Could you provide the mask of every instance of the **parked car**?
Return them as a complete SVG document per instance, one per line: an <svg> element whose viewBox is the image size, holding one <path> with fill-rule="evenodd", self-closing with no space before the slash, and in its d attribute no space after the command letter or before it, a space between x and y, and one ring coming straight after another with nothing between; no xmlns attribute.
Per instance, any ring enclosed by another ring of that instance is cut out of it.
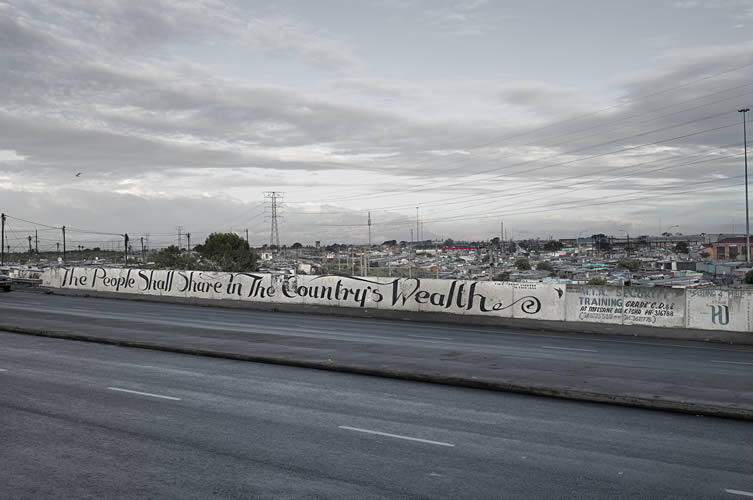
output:
<svg viewBox="0 0 753 500"><path fill-rule="evenodd" d="M6 274L0 273L0 288L1 288L6 292L10 292L11 290L12 285L12 281L11 277Z"/></svg>

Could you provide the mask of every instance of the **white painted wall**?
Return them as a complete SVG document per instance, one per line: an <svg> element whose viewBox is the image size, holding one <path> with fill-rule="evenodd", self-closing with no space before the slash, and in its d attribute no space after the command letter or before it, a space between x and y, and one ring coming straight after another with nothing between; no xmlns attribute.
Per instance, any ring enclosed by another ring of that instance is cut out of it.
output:
<svg viewBox="0 0 753 500"><path fill-rule="evenodd" d="M751 317L753 313L753 292L742 290L724 290L708 289L691 289L687 291L687 327L692 328L735 331L753 331Z"/></svg>
<svg viewBox="0 0 753 500"><path fill-rule="evenodd" d="M450 280L323 276L289 276L254 273L224 273L193 271L168 271L88 267L47 269L42 275L43 286L94 291L219 300L234 300L262 303L295 304L372 309L564 321L575 321L677 328L690 328L753 332L753 292L737 290L693 289L688 290L646 287L570 286L551 284Z"/></svg>

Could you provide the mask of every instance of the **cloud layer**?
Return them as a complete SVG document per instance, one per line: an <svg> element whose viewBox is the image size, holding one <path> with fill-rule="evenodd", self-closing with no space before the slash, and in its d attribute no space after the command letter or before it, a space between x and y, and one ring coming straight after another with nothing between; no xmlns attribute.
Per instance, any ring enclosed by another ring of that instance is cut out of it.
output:
<svg viewBox="0 0 753 500"><path fill-rule="evenodd" d="M247 212L246 224L257 239L264 240L264 217L260 205L262 190L286 190L288 202L283 236L286 241L363 241L365 212L372 211L379 239L407 239L419 205L426 235L481 238L494 234L502 218L531 235L567 233L589 227L608 232L610 227L646 228L660 215L691 230L706 230L738 218L741 152L741 116L735 111L753 100L753 42L743 39L718 45L677 45L657 51L651 61L605 77L598 88L569 74L551 73L544 81L522 71L494 72L492 60L469 75L447 68L447 79L420 78L423 61L394 51L386 59L376 50L410 42L408 34L376 43L366 35L370 19L355 18L326 23L305 9L273 10L213 0L128 2L20 1L0 5L0 185L2 210L30 220L113 232L166 233L178 225L224 230L227 221ZM492 31L482 20L515 18L483 1L380 5L386 20L400 12L426 40L419 47L427 62L434 56L429 38L453 51L472 50L473 44L497 44L499 23ZM702 5L677 4L677 12L695 11ZM474 31L475 43L456 38Z"/></svg>

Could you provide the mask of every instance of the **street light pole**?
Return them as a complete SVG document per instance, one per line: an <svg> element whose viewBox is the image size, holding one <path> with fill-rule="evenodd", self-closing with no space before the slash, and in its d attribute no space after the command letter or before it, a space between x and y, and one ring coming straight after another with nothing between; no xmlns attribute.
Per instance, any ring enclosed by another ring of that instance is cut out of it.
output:
<svg viewBox="0 0 753 500"><path fill-rule="evenodd" d="M744 108L737 111L743 114L744 149L745 180L746 220L746 263L750 264L751 260L750 249L750 240L749 217L749 210L748 201L749 197L748 192L748 179L747 156L747 144L746 121L746 114L749 110L749 108Z"/></svg>

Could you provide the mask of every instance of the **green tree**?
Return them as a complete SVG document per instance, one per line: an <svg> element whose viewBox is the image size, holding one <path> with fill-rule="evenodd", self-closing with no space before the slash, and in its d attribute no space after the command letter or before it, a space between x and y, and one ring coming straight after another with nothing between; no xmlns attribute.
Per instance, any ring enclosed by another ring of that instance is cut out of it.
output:
<svg viewBox="0 0 753 500"><path fill-rule="evenodd" d="M256 271L256 256L245 240L234 233L212 233L207 238L204 244L196 247L201 257L211 263L211 268L218 271L231 272Z"/></svg>
<svg viewBox="0 0 753 500"><path fill-rule="evenodd" d="M687 242L682 241L677 243L674 249L675 252L685 254L689 253L689 247Z"/></svg>
<svg viewBox="0 0 753 500"><path fill-rule="evenodd" d="M293 249L298 249L302 248L303 245L301 243L297 242L296 242L290 247Z"/></svg>
<svg viewBox="0 0 753 500"><path fill-rule="evenodd" d="M537 270L541 270L552 271L553 267L551 263L547 261L543 261L538 263L536 268Z"/></svg>
<svg viewBox="0 0 753 500"><path fill-rule="evenodd" d="M493 276L493 281L509 281L510 277L510 276L509 272L503 272Z"/></svg>
<svg viewBox="0 0 753 500"><path fill-rule="evenodd" d="M710 253L706 251L703 251L699 254L702 258L706 259L710 257L711 255Z"/></svg>
<svg viewBox="0 0 753 500"><path fill-rule="evenodd" d="M520 270L529 270L531 269L531 265L528 259L522 258L518 258L515 262L515 266Z"/></svg>
<svg viewBox="0 0 753 500"><path fill-rule="evenodd" d="M746 272L744 279L744 282L747 284L753 284L753 270Z"/></svg>
<svg viewBox="0 0 753 500"><path fill-rule="evenodd" d="M589 285L605 285L607 281L603 278L599 277L595 277L590 279L587 283Z"/></svg>
<svg viewBox="0 0 753 500"><path fill-rule="evenodd" d="M618 262L618 266L619 266L632 272L639 270L641 266L641 262L637 260L622 260Z"/></svg>
<svg viewBox="0 0 753 500"><path fill-rule="evenodd" d="M448 239L445 240L443 244L444 247L454 247L455 243L454 240L448 238Z"/></svg>

